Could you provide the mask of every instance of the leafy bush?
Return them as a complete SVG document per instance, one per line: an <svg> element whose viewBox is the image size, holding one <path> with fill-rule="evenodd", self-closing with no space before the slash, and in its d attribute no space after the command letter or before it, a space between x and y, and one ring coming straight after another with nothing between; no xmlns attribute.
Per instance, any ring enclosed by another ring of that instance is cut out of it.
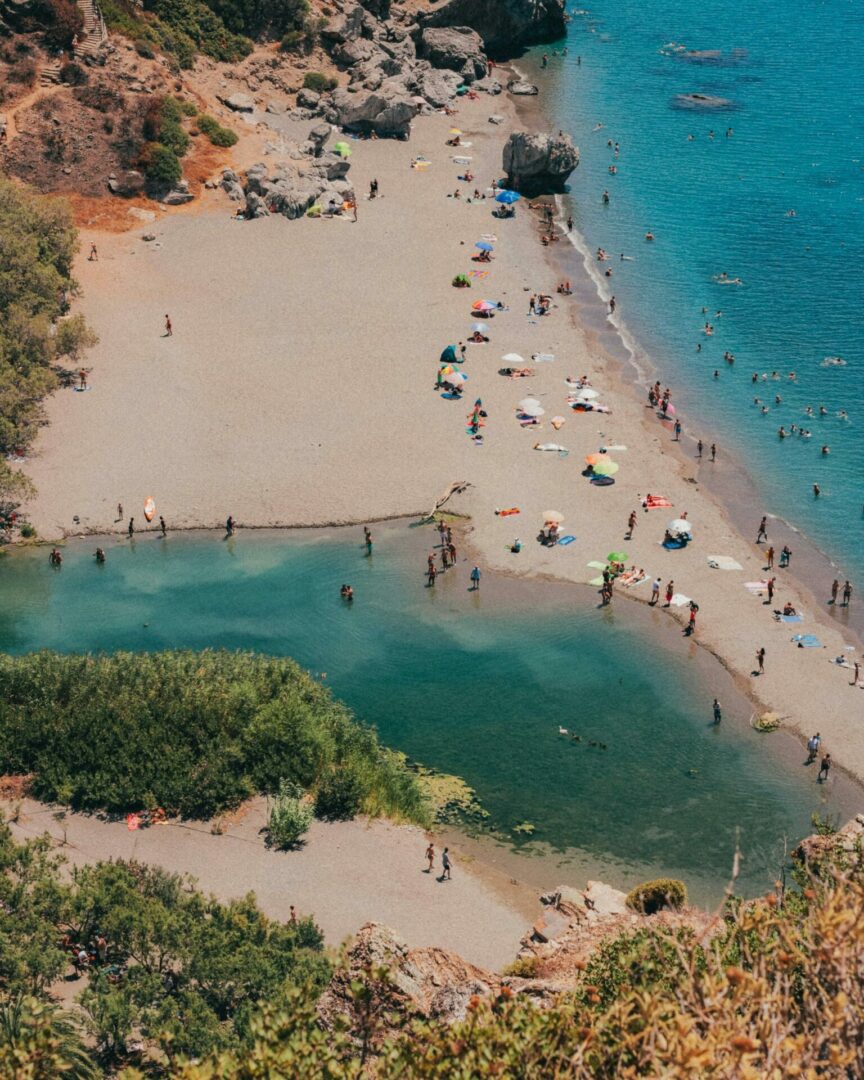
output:
<svg viewBox="0 0 864 1080"><path fill-rule="evenodd" d="M198 115L198 109L196 104L188 99L176 97L172 99L176 104L181 114L189 119Z"/></svg>
<svg viewBox="0 0 864 1080"><path fill-rule="evenodd" d="M290 30L283 35L280 41L280 50L283 52L294 52L306 43L306 33L302 30Z"/></svg>
<svg viewBox="0 0 864 1080"><path fill-rule="evenodd" d="M190 140L188 135L175 120L164 120L161 125L159 135L159 142L173 152L177 158L183 157L189 150Z"/></svg>
<svg viewBox="0 0 864 1080"><path fill-rule="evenodd" d="M163 33L184 35L191 40L197 50L216 60L224 62L237 62L245 58L253 50L252 42L239 34L230 31L220 17L201 0L153 0L152 8L163 27Z"/></svg>
<svg viewBox="0 0 864 1080"><path fill-rule="evenodd" d="M308 0L206 0L207 5L219 16L227 27L235 33L258 39L266 36L272 39L276 39L287 30L300 28L309 9Z"/></svg>
<svg viewBox="0 0 864 1080"><path fill-rule="evenodd" d="M352 820L361 810L365 794L363 786L358 776L349 770L342 769L325 776L320 782L315 796L315 816L321 820L334 821Z"/></svg>
<svg viewBox="0 0 864 1080"><path fill-rule="evenodd" d="M48 25L45 34L46 43L54 48L67 49L71 47L74 37L82 33L84 25L83 15L74 0L44 0L44 8L46 12Z"/></svg>
<svg viewBox="0 0 864 1080"><path fill-rule="evenodd" d="M74 86L80 86L87 83L89 77L85 69L80 65L74 62L67 62L61 66L60 73L61 82Z"/></svg>
<svg viewBox="0 0 864 1080"><path fill-rule="evenodd" d="M307 72L304 77L303 85L305 89L309 89L319 93L322 93L334 89L338 84L337 80L320 72Z"/></svg>
<svg viewBox="0 0 864 1080"><path fill-rule="evenodd" d="M146 59L154 59L156 55L156 52L151 42L143 38L139 38L135 43L135 49L138 55Z"/></svg>
<svg viewBox="0 0 864 1080"><path fill-rule="evenodd" d="M29 539L36 537L37 533L36 529L32 524L25 522L20 527L20 534L22 538Z"/></svg>
<svg viewBox="0 0 864 1080"><path fill-rule="evenodd" d="M282 780L268 818L267 833L268 844L281 850L287 850L296 847L311 825L313 814L311 806L303 800L302 788L290 781Z"/></svg>
<svg viewBox="0 0 864 1080"><path fill-rule="evenodd" d="M151 184L158 187L172 186L182 178L182 168L175 152L167 146L157 143L150 143L145 148L143 155L143 163L145 175Z"/></svg>
<svg viewBox="0 0 864 1080"><path fill-rule="evenodd" d="M233 130L223 127L212 117L206 114L202 114L197 117L197 124L200 131L205 134L213 145L226 148L234 145L238 140L238 136Z"/></svg>
<svg viewBox="0 0 864 1080"><path fill-rule="evenodd" d="M26 57L8 68L6 74L6 78L9 83L19 84L27 86L32 86L35 84L38 72L38 67L35 61Z"/></svg>
<svg viewBox="0 0 864 1080"><path fill-rule="evenodd" d="M626 904L630 909L642 914L653 914L664 909L678 910L687 904L687 892L685 884L679 880L661 878L644 883L633 889L626 898Z"/></svg>
<svg viewBox="0 0 864 1080"><path fill-rule="evenodd" d="M535 956L527 956L518 958L504 968L502 974L506 976L525 978L535 978L539 967L539 959Z"/></svg>
<svg viewBox="0 0 864 1080"><path fill-rule="evenodd" d="M325 775L342 768L354 772L364 787L363 810L371 815L385 813L425 823L428 809L415 779L398 756L380 746L374 731L356 722L350 712L292 661L247 653L171 651L148 654L119 653L109 656L66 656L44 652L16 658L0 654L0 773L35 773L34 790L38 797L72 803L76 807L125 812L153 804L188 817L208 818L258 792L274 794L284 778L309 790Z"/></svg>

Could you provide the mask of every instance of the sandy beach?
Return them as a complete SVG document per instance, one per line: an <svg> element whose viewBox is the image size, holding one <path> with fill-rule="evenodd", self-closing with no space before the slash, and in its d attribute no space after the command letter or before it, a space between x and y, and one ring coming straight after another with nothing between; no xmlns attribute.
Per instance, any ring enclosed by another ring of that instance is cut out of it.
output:
<svg viewBox="0 0 864 1080"><path fill-rule="evenodd" d="M102 340L89 357L91 392L60 391L49 404L50 423L27 467L40 492L30 514L42 537L125 529L117 504L141 526L143 500L152 495L170 527L219 527L230 513L242 527L361 522L425 512L453 480L472 485L451 507L470 518L466 537L484 569L586 582L601 572L589 565L622 548L648 580L616 594L647 603L655 574L700 605L694 642L713 651L754 699L754 709L774 709L804 737L819 729L836 763L864 779L864 748L857 736L861 691L851 686L851 670L832 663L851 643L803 586L779 569L773 605L743 586L766 577L763 545L740 535L700 481L713 467L708 453L698 462L681 447L579 324L575 307L555 292L557 277L538 238L537 220L522 204L514 221L496 220L489 201L470 202L464 197L500 176L501 147L517 121L509 101L461 100L455 121L465 133L476 181L464 184L445 144L453 120L442 115L417 120L410 143L353 142L352 178L361 196L376 177L381 197L360 200L359 220L231 221L232 206L219 193L208 196L196 213L168 215L149 228L100 239L100 260L78 264L83 309ZM471 302L485 297L509 308L488 321L489 344L468 345L466 394L461 402L445 400L433 390L438 357L444 345L466 340L471 326ZM587 374L610 414L570 412L565 379ZM585 456L603 445L620 466L614 487L594 488L582 474ZM570 546L546 548L535 539L551 507L563 513ZM687 513L695 539L684 551L660 547L667 522ZM520 429L514 406L529 393L546 409L541 426ZM488 413L482 447L467 437L465 418L477 396ZM503 353L523 355L535 377L512 381L498 374ZM497 237L491 266L472 264L473 244L485 233ZM539 289L557 301L548 317L528 317L528 297ZM453 275L478 268L490 271L468 291L451 288ZM775 621L771 611L788 601L805 614L800 625ZM644 513L640 501L649 493L665 495L673 506ZM791 640L796 633L817 634L821 647L801 649ZM531 450L535 443L554 442L569 449L567 457ZM710 569L708 558L717 555L734 559L741 570ZM766 648L765 674L754 678L756 651ZM425 171L408 167L419 153L433 162ZM624 540L630 511L638 511L634 537ZM162 337L165 313L172 317L174 336ZM304 136L309 124L286 126L294 138ZM521 514L502 518L494 510L518 506ZM548 421L559 413L567 422L556 432ZM507 549L517 535L524 546L517 556ZM492 112L505 114L504 125L488 124ZM532 363L537 353L554 355L554 362ZM687 608L672 608L683 627Z"/></svg>

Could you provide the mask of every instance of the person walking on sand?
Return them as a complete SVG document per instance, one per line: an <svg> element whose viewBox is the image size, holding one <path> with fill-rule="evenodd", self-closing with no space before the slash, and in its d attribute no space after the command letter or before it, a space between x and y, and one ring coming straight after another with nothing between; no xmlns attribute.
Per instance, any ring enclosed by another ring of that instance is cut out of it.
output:
<svg viewBox="0 0 864 1080"><path fill-rule="evenodd" d="M691 600L689 607L689 624L686 632L688 636L692 636L695 632L696 628L696 618L699 608L698 604Z"/></svg>
<svg viewBox="0 0 864 1080"><path fill-rule="evenodd" d="M773 601L773 597L775 588L776 578L773 577L767 580L767 590L768 602L769 606Z"/></svg>
<svg viewBox="0 0 864 1080"><path fill-rule="evenodd" d="M766 553L766 565L767 569L773 569L774 565L774 557L775 551L773 546L769 546Z"/></svg>
<svg viewBox="0 0 864 1080"><path fill-rule="evenodd" d="M614 295L610 297L609 304L609 309L610 315L615 313L616 305L616 299Z"/></svg>
<svg viewBox="0 0 864 1080"><path fill-rule="evenodd" d="M572 216L568 216L566 224L568 233L571 232L573 227L573 221Z"/></svg>
<svg viewBox="0 0 864 1080"><path fill-rule="evenodd" d="M168 337L173 336L173 327L172 322L168 314L166 312L165 319L165 334L164 336Z"/></svg>
<svg viewBox="0 0 864 1080"><path fill-rule="evenodd" d="M129 539L133 537L135 529L134 528L134 517L130 517L127 532Z"/></svg>
<svg viewBox="0 0 864 1080"><path fill-rule="evenodd" d="M763 539L767 541L767 517L763 516L761 520L757 534L756 543L757 544L761 543Z"/></svg>
<svg viewBox="0 0 864 1080"><path fill-rule="evenodd" d="M843 589L843 600L842 607L849 607L853 588L848 580L846 580Z"/></svg>
<svg viewBox="0 0 864 1080"><path fill-rule="evenodd" d="M631 511L628 520L628 530L626 539L632 539L633 533L637 523L637 516L636 511Z"/></svg>
<svg viewBox="0 0 864 1080"><path fill-rule="evenodd" d="M817 756L821 739L821 734L817 732L815 735L811 736L807 743L808 756L805 764L808 765L815 761Z"/></svg>
<svg viewBox="0 0 864 1080"><path fill-rule="evenodd" d="M87 261L98 261L98 256L97 247L95 243L91 243L91 247L89 256Z"/></svg>
<svg viewBox="0 0 864 1080"><path fill-rule="evenodd" d="M850 684L851 685L856 687L859 681L860 667L860 662L856 660L854 663L854 668L853 677Z"/></svg>
<svg viewBox="0 0 864 1080"><path fill-rule="evenodd" d="M449 854L449 849L445 847L442 854L442 873L438 880L443 882L445 880L451 880L451 860Z"/></svg>
<svg viewBox="0 0 864 1080"><path fill-rule="evenodd" d="M716 462L716 444L712 443L711 448L711 462Z"/></svg>
<svg viewBox="0 0 864 1080"><path fill-rule="evenodd" d="M680 441L680 437L682 432L682 425L680 420L676 420L674 427L674 441Z"/></svg>
<svg viewBox="0 0 864 1080"><path fill-rule="evenodd" d="M719 724L722 719L722 709L719 700L715 697L712 706L714 723Z"/></svg>
<svg viewBox="0 0 864 1080"><path fill-rule="evenodd" d="M85 369L81 369L78 374L79 376L79 389L83 391L84 390L88 389L87 378L87 373Z"/></svg>
<svg viewBox="0 0 864 1080"><path fill-rule="evenodd" d="M830 604L836 605L839 589L839 582L836 578L832 583L831 590L831 597Z"/></svg>
<svg viewBox="0 0 864 1080"><path fill-rule="evenodd" d="M819 772L817 776L817 782L820 783L827 781L831 765L831 757L830 753L826 753L821 760Z"/></svg>
<svg viewBox="0 0 864 1080"><path fill-rule="evenodd" d="M159 520L161 533L162 537L165 537L167 534L167 526L164 517L160 514Z"/></svg>
<svg viewBox="0 0 864 1080"><path fill-rule="evenodd" d="M423 872L429 874L433 873L435 854L434 845L431 841L427 847L425 855L428 863L428 868Z"/></svg>
<svg viewBox="0 0 864 1080"><path fill-rule="evenodd" d="M764 663L766 652L765 648L761 647L756 651L757 668L757 672L760 676L765 673Z"/></svg>
<svg viewBox="0 0 864 1080"><path fill-rule="evenodd" d="M656 578L652 584L652 591L651 595L650 606L656 606L659 600L661 585L661 578Z"/></svg>
<svg viewBox="0 0 864 1080"><path fill-rule="evenodd" d="M674 581L671 580L667 583L665 595L665 602L664 607L668 608L671 606L671 602L674 595Z"/></svg>
<svg viewBox="0 0 864 1080"><path fill-rule="evenodd" d="M481 572L479 567L475 565L472 569L470 575L470 579L472 583L471 587L471 591L479 591L480 586Z"/></svg>
<svg viewBox="0 0 864 1080"><path fill-rule="evenodd" d="M788 568L790 564L792 551L787 545L785 545L781 551L780 560L780 568Z"/></svg>
<svg viewBox="0 0 864 1080"><path fill-rule="evenodd" d="M118 502L117 509L117 521L122 521L124 516L123 507L122 503Z"/></svg>

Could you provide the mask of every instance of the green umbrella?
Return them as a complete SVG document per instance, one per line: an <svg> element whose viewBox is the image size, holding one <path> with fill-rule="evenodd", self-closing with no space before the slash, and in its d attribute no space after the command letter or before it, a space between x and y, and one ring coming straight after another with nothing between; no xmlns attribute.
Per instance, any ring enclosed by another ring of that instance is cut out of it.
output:
<svg viewBox="0 0 864 1080"><path fill-rule="evenodd" d="M607 561L611 563L625 563L628 557L627 553L614 551L607 556Z"/></svg>
<svg viewBox="0 0 864 1080"><path fill-rule="evenodd" d="M592 466L594 476L613 476L619 469L619 465L615 462L610 460L608 461L599 461Z"/></svg>
<svg viewBox="0 0 864 1080"><path fill-rule="evenodd" d="M351 149L347 142L343 141L340 141L334 144L334 151L345 159L351 156Z"/></svg>

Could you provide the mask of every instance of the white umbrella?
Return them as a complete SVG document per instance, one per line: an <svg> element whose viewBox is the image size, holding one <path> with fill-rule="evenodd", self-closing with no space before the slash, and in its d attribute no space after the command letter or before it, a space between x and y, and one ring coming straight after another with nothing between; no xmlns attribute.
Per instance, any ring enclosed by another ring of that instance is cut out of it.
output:
<svg viewBox="0 0 864 1080"><path fill-rule="evenodd" d="M545 409L538 404L518 408L521 415L533 418L539 418L545 414Z"/></svg>
<svg viewBox="0 0 864 1080"><path fill-rule="evenodd" d="M459 385L467 381L467 376L462 373L457 371L445 377L447 382L454 386Z"/></svg>
<svg viewBox="0 0 864 1080"><path fill-rule="evenodd" d="M584 388L577 392L577 399L584 401L589 401L597 399L600 395L597 391L591 388Z"/></svg>
<svg viewBox="0 0 864 1080"><path fill-rule="evenodd" d="M488 326L478 322L472 323L472 331L480 333L484 335L488 333Z"/></svg>
<svg viewBox="0 0 864 1080"><path fill-rule="evenodd" d="M542 516L543 518L544 524L552 523L557 524L561 524L564 520L564 515L558 511L554 510L549 510L544 512Z"/></svg>
<svg viewBox="0 0 864 1080"><path fill-rule="evenodd" d="M512 364L524 364L525 362L524 358L518 354L514 353L509 353L502 356L501 359L506 362Z"/></svg>
<svg viewBox="0 0 864 1080"><path fill-rule="evenodd" d="M531 396L527 396L518 403L518 407L523 410L535 406L541 406L539 400Z"/></svg>
<svg viewBox="0 0 864 1080"><path fill-rule="evenodd" d="M691 523L685 519L675 519L669 523L668 530L670 533L685 534L683 533L690 534L692 531Z"/></svg>

